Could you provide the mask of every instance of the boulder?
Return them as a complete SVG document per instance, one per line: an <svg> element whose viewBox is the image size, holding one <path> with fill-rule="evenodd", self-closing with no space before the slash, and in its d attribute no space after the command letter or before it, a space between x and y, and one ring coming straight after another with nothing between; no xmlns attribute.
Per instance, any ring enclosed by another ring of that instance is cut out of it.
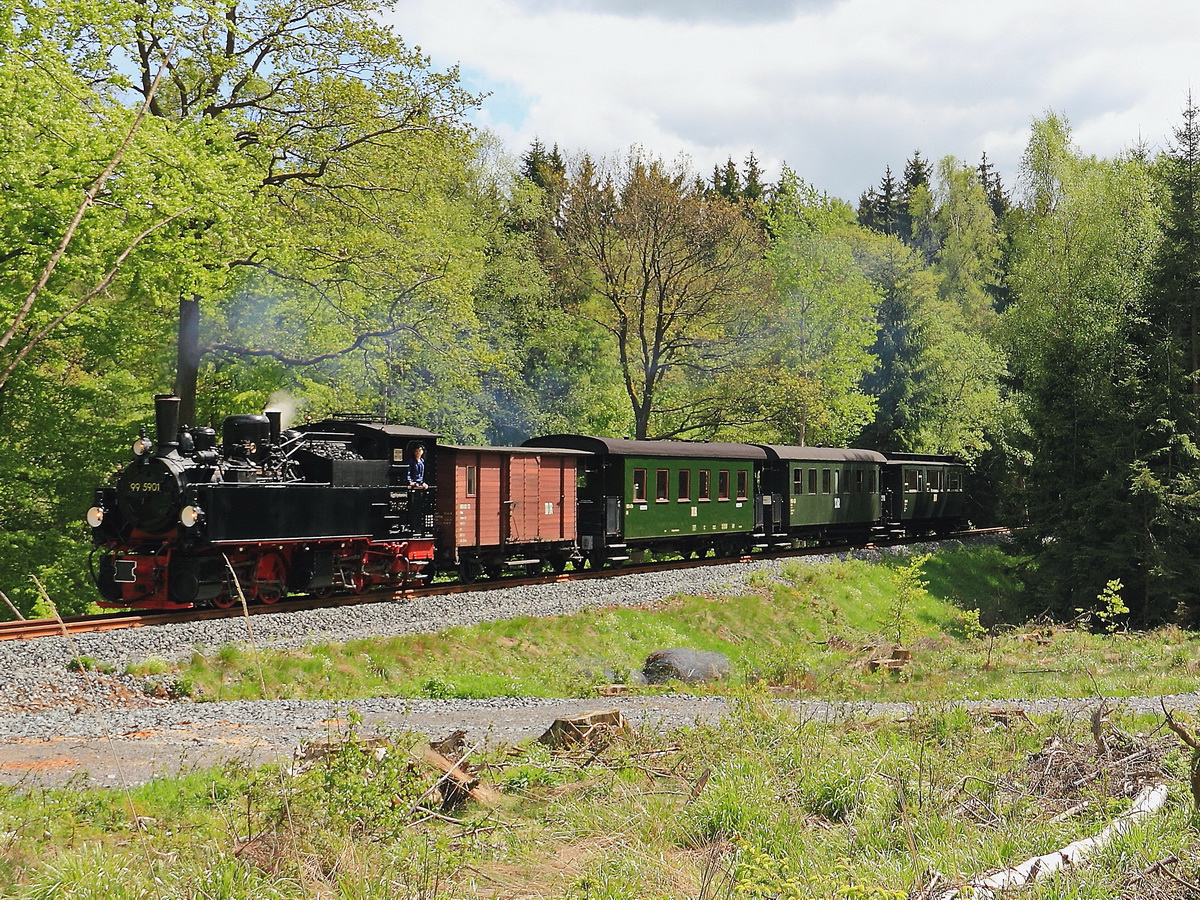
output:
<svg viewBox="0 0 1200 900"><path fill-rule="evenodd" d="M719 680L729 675L732 670L730 659L720 652L696 650L685 648L673 648L651 652L646 659L642 671L648 683L657 684L677 680L689 683L695 683Z"/></svg>

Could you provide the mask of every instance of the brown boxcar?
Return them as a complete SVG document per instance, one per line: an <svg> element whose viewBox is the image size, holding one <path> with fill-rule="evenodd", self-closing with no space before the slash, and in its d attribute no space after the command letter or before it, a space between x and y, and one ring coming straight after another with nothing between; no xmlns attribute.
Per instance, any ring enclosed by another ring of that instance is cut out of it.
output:
<svg viewBox="0 0 1200 900"><path fill-rule="evenodd" d="M439 569L457 568L463 580L475 580L482 572L494 577L515 566L534 571L545 565L559 571L576 556L576 490L580 458L588 454L568 449L437 445L437 506L435 530Z"/></svg>

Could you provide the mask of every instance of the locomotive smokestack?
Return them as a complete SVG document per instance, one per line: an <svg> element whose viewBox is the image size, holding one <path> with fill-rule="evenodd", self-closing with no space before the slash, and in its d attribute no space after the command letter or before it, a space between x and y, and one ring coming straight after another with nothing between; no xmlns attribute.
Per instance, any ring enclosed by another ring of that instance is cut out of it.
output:
<svg viewBox="0 0 1200 900"><path fill-rule="evenodd" d="M279 443L281 435L281 428L282 412L278 410L268 410L264 412L270 422L270 442L274 445Z"/></svg>
<svg viewBox="0 0 1200 900"><path fill-rule="evenodd" d="M157 456L164 456L178 447L179 416L180 398L172 395L156 395L155 399Z"/></svg>

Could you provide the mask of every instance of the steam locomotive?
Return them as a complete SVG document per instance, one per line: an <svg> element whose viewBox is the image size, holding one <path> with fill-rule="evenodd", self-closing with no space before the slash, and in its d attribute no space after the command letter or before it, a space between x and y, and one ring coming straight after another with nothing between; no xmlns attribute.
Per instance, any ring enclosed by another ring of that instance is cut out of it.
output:
<svg viewBox="0 0 1200 900"><path fill-rule="evenodd" d="M435 571L455 571L463 581L521 570L619 566L648 552L727 556L815 541L865 541L886 532L928 533L955 530L966 524L965 465L949 457L843 449L678 441L635 441L564 434L535 438L518 448L443 444L434 432L343 415L284 430L279 413L228 416L219 439L212 428L180 427L177 397L157 396L154 441L143 432L133 443L133 456L111 485L98 489L86 517L94 538L93 576L106 607L155 609L275 602L289 592L324 594L410 586L429 581Z"/></svg>

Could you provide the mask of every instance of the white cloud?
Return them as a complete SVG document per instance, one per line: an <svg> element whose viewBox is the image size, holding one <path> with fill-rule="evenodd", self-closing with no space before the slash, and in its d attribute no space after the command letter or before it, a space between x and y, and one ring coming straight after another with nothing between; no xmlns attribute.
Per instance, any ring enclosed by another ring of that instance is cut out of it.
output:
<svg viewBox="0 0 1200 900"><path fill-rule="evenodd" d="M1066 113L1085 152L1112 155L1144 138L1151 146L1165 146L1190 86L1200 8L1182 0L1139 4L1074 0L1009 0L1003 3L938 0L703 0L400 0L391 21L399 33L431 54L438 65L460 63L475 85L497 91L478 119L520 154L535 136L568 150L609 156L637 143L668 159L687 152L702 173L731 156L741 161L752 149L772 175L784 161L816 186L852 200L890 165L897 171L916 147L929 159L951 153L974 163L984 150L1012 184L1031 118L1051 109Z"/></svg>

